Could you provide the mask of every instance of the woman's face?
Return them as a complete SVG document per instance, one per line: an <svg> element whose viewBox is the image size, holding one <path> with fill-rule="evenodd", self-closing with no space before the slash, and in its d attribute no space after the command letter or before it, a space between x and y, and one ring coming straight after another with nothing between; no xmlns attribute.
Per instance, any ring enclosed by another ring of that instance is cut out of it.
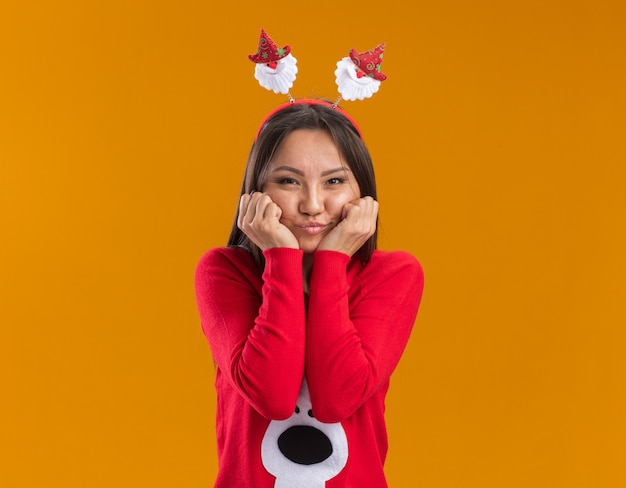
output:
<svg viewBox="0 0 626 488"><path fill-rule="evenodd" d="M360 198L360 189L353 174L341 157L335 143L326 131L318 130L298 129L289 134L278 148L269 166L267 175L262 188L281 209L282 213L280 220L296 237L302 250L306 253L314 252L322 240L342 219L343 205Z"/></svg>

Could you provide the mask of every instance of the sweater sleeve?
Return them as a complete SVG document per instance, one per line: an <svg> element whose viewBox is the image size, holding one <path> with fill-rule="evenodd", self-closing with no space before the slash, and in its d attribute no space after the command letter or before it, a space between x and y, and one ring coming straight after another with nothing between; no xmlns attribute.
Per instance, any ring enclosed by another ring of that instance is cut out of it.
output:
<svg viewBox="0 0 626 488"><path fill-rule="evenodd" d="M205 254L197 266L195 278L196 296L202 328L209 342L214 359L220 371L250 404L256 410L267 419L287 419L294 411L304 372L305 324L302 276L302 251L293 249L275 248L264 252L266 263L261 283L258 270L244 251L229 249L216 249Z"/></svg>
<svg viewBox="0 0 626 488"><path fill-rule="evenodd" d="M347 255L331 251L319 251L314 254L313 270L311 275L307 322L306 375L315 415L321 422L340 422L350 416L379 388L388 381L400 358L408 341L417 313L423 290L423 271L416 259L408 253L402 252L387 253L383 259L367 264L352 283L348 283L347 270L350 260Z"/></svg>

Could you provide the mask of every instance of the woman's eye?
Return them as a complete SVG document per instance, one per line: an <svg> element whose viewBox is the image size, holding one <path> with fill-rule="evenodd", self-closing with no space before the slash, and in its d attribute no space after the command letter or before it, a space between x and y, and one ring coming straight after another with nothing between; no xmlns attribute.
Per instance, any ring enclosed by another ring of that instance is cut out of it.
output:
<svg viewBox="0 0 626 488"><path fill-rule="evenodd" d="M290 185L297 184L297 182L295 179L287 177L283 178L280 178L278 181L279 185L280 184Z"/></svg>
<svg viewBox="0 0 626 488"><path fill-rule="evenodd" d="M344 179L340 178L332 178L328 180L327 183L331 185L336 185L340 184L344 182Z"/></svg>

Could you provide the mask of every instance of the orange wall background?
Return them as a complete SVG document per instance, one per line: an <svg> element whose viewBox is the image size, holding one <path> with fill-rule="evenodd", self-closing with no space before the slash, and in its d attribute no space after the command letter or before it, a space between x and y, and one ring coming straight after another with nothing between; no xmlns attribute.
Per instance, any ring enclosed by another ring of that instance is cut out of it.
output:
<svg viewBox="0 0 626 488"><path fill-rule="evenodd" d="M622 1L423 1L279 3L184 1L4 1L0 6L0 293L0 484L4 487L210 487L215 473L213 365L195 310L193 270L202 252L225 242L234 212L245 158L259 120L284 98L258 87L247 55L255 51L261 26L281 45L291 44L300 70L293 95L335 97L334 66L353 47L362 52L386 41L384 69L389 78L371 100L342 104L359 121L377 168L381 206L381 247L408 249L422 261L427 279L423 303L409 347L394 377L388 403L390 448L387 470L392 488L626 487L626 333L626 144L625 8Z"/></svg>

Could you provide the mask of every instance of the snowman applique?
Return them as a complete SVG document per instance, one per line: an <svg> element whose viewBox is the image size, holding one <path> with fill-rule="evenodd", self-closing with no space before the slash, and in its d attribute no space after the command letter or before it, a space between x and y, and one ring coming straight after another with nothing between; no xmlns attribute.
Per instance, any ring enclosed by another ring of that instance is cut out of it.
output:
<svg viewBox="0 0 626 488"><path fill-rule="evenodd" d="M315 419L307 384L304 379L294 414L286 420L271 421L262 440L261 449L262 462L266 470L276 478L274 488L324 488L327 481L336 476L345 467L348 457L348 447L347 438L341 423L323 423Z"/></svg>

